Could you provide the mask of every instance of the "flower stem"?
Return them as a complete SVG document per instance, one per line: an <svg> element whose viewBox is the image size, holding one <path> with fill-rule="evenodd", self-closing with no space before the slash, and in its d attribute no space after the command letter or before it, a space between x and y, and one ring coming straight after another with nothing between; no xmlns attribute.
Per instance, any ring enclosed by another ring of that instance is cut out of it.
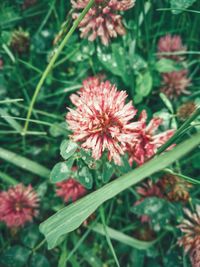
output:
<svg viewBox="0 0 200 267"><path fill-rule="evenodd" d="M191 122L195 120L200 114L200 107L198 107L194 113L186 120L180 128L178 128L174 135L163 145L159 148L157 154L159 154L163 152L164 151L178 139L176 138L179 138L181 134L185 132L185 130L189 127Z"/></svg>
<svg viewBox="0 0 200 267"><path fill-rule="evenodd" d="M30 119L35 102L37 97L46 78L52 69L56 60L66 44L71 36L74 32L83 18L84 18L87 13L92 6L95 0L90 0L86 7L84 9L81 13L79 17L75 20L71 28L57 49L51 60L47 66L40 79L38 83L32 98L31 101L28 111L24 127L21 134L25 136L28 129Z"/></svg>

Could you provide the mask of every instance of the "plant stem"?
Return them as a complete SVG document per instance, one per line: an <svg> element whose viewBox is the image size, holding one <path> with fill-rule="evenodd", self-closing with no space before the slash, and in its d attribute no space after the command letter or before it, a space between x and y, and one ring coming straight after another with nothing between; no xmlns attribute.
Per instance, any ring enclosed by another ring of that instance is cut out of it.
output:
<svg viewBox="0 0 200 267"><path fill-rule="evenodd" d="M32 98L28 111L25 124L21 134L24 135L26 135L27 129L28 131L29 122L32 112L35 102L37 97L46 78L52 69L56 60L66 44L71 36L74 32L83 18L84 18L87 13L92 6L94 2L94 0L90 0L88 4L77 19L74 22L71 28L63 40L60 45L57 49L51 60L43 73L43 74L38 83Z"/></svg>
<svg viewBox="0 0 200 267"><path fill-rule="evenodd" d="M36 247L32 249L32 253L36 252L39 248L43 246L43 245L46 241L46 239L43 239Z"/></svg>
<svg viewBox="0 0 200 267"><path fill-rule="evenodd" d="M113 246L109 235L106 227L105 216L105 214L103 206L101 204L100 209L100 215L102 222L105 234L106 239L109 247L113 256L117 267L120 267L120 265L115 252Z"/></svg>
<svg viewBox="0 0 200 267"><path fill-rule="evenodd" d="M200 107L198 107L194 113L184 122L182 126L178 129L177 130L173 136L163 145L159 148L157 154L159 154L166 150L169 146L173 144L180 136L190 124L193 121L200 115Z"/></svg>
<svg viewBox="0 0 200 267"><path fill-rule="evenodd" d="M200 181L194 179L190 177L186 176L185 175L174 172L172 170L165 168L167 169L163 169L163 172L171 174L175 176L177 176L185 180L190 183L200 185Z"/></svg>

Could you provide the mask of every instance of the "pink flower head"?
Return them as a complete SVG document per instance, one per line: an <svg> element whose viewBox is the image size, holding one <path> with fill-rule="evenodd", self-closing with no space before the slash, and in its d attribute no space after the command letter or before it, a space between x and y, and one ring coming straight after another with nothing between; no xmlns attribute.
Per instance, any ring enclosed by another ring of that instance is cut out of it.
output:
<svg viewBox="0 0 200 267"><path fill-rule="evenodd" d="M70 179L57 183L56 182L56 186L59 188L56 191L57 196L61 197L66 202L72 200L73 202L85 195L87 191L86 190L79 182L74 179L70 178Z"/></svg>
<svg viewBox="0 0 200 267"><path fill-rule="evenodd" d="M159 58L166 58L179 61L184 59L184 57L182 56L177 55L173 55L174 52L181 52L179 51L185 52L186 50L186 45L185 47L182 43L181 37L177 35L172 36L169 34L165 36L160 38L158 44L158 53L169 53L169 54L169 55L165 55L163 54L159 55ZM170 55L170 54L171 53L173 54Z"/></svg>
<svg viewBox="0 0 200 267"><path fill-rule="evenodd" d="M83 81L83 86L79 91L77 94L72 94L70 97L71 102L75 105L78 106L79 104L79 100L81 95L85 93L89 95L90 94L98 94L98 89L102 80L102 77L100 76L91 76ZM81 101L80 104L81 106Z"/></svg>
<svg viewBox="0 0 200 267"><path fill-rule="evenodd" d="M139 122L143 123L142 124L142 125L138 132L138 136L134 139L133 138L132 142L127 145L127 150L129 154L129 162L131 166L134 160L138 165L139 165L143 164L146 160L150 158L156 153L158 148L162 145L173 135L174 131L175 130L169 130L159 134L155 134L158 128L162 123L162 119L158 117L153 118L149 123L148 125L146 122L147 118L147 114L145 110L143 110L140 115Z"/></svg>
<svg viewBox="0 0 200 267"><path fill-rule="evenodd" d="M141 195L141 198L137 201L134 203L134 207L135 206L139 204L142 203L145 198L152 197L164 198L164 196L162 192L160 187L156 184L157 183L153 184L152 180L148 179L146 183L143 183L142 186L136 188L137 193ZM149 216L146 215L142 215L141 218L140 217L142 223L147 222L149 222L150 219Z"/></svg>
<svg viewBox="0 0 200 267"><path fill-rule="evenodd" d="M199 267L200 265L200 207L198 204L196 207L196 211L195 213L191 213L189 209L184 209L186 216L187 214L188 219L184 219L180 226L179 227L184 235L178 242L180 246L183 246L186 253L190 252L190 258L192 263L192 267Z"/></svg>
<svg viewBox="0 0 200 267"><path fill-rule="evenodd" d="M187 87L190 86L190 82L191 80L187 77L188 71L186 70L180 70L180 71L165 73L162 76L163 79L161 91L162 92L167 95L170 99L176 98L182 94L189 94L189 91L187 91Z"/></svg>
<svg viewBox="0 0 200 267"><path fill-rule="evenodd" d="M89 41L94 41L98 37L100 37L101 41L104 45L108 45L110 38L117 37L117 35L125 35L125 29L122 23L122 17L117 13L120 11L124 11L134 6L136 0L96 0L93 6L86 15L79 25L80 30L82 38L88 38ZM75 19L79 16L81 11L85 8L89 1L90 0L71 0L72 6L75 11L73 14L73 18Z"/></svg>
<svg viewBox="0 0 200 267"><path fill-rule="evenodd" d="M125 145L127 144L134 138L134 130L138 130L141 124L140 122L130 122L130 120L134 118L136 111L131 102L126 104L127 95L125 91L117 91L117 88L108 81L99 83L94 80L87 89L84 82L84 88L78 94L74 102L76 109L69 109L66 119L70 128L73 132L72 139L83 144L81 146L87 150L91 150L93 158L97 160L102 156L103 151L108 151L108 159L111 160L113 159L116 164L121 165L121 160L120 155L124 155ZM130 135L130 130L133 133Z"/></svg>
<svg viewBox="0 0 200 267"><path fill-rule="evenodd" d="M8 191L4 191L0 192L0 221L1 221L5 222L8 227L18 227L22 226L27 222L31 222L34 216L36 216L38 212L38 210L37 210L39 201L38 197L35 191L33 190L31 185L30 184L27 188L22 184L18 184L18 185L11 187Z"/></svg>

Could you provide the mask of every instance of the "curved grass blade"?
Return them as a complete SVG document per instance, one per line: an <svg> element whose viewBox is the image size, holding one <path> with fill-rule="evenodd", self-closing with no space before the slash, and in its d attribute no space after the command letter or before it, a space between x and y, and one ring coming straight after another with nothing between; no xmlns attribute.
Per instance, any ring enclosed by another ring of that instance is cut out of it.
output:
<svg viewBox="0 0 200 267"><path fill-rule="evenodd" d="M200 132L189 139L176 146L174 149L151 160L146 163L140 167L132 171L109 183L101 188L90 194L78 201L62 209L58 212L52 216L40 225L40 230L45 236L48 243L48 248L51 249L56 246L58 241L61 236L70 232L74 230L80 226L84 220L88 217L102 204L106 201L112 198L124 190L131 186L136 184L154 173L160 171L165 168L200 144Z"/></svg>
<svg viewBox="0 0 200 267"><path fill-rule="evenodd" d="M15 153L0 147L0 158L9 162L19 167L24 169L37 175L45 178L49 178L50 172L51 171L41 165L31 160L21 156Z"/></svg>
<svg viewBox="0 0 200 267"><path fill-rule="evenodd" d="M155 244L162 236L152 241L142 241L135 238L129 236L119 231L114 229L107 226L107 231L111 239L115 240L124 244L130 246L139 250L145 250L149 248ZM90 229L93 231L102 235L105 235L105 232L102 224L99 223L93 227L89 228Z"/></svg>

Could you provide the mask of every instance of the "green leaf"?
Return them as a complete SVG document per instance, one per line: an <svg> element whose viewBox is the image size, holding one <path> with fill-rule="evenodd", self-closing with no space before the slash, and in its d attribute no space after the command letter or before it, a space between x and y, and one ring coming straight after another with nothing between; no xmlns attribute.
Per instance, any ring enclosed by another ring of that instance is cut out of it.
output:
<svg viewBox="0 0 200 267"><path fill-rule="evenodd" d="M78 170L78 180L85 188L90 189L92 188L93 184L93 178L88 167L84 166L79 172Z"/></svg>
<svg viewBox="0 0 200 267"><path fill-rule="evenodd" d="M31 172L37 175L42 177L49 178L50 170L49 170L41 165L31 160L21 156L18 154L12 152L3 148L0 148L0 158L9 162L21 168Z"/></svg>
<svg viewBox="0 0 200 267"><path fill-rule="evenodd" d="M71 168L74 160L72 159L69 160L64 162L57 163L53 168L50 174L50 178L53 183L56 183L67 179L71 176L72 172Z"/></svg>
<svg viewBox="0 0 200 267"><path fill-rule="evenodd" d="M141 56L137 54L132 54L134 55L130 55L130 64L133 69L133 70L138 71L146 69L148 67L147 63Z"/></svg>
<svg viewBox="0 0 200 267"><path fill-rule="evenodd" d="M197 1L195 0L170 0L171 8L173 9L172 12L173 14L177 14L181 13L181 12L189 7L194 3Z"/></svg>
<svg viewBox="0 0 200 267"><path fill-rule="evenodd" d="M78 201L64 208L52 216L40 225L40 230L45 236L48 243L48 248L50 249L54 247L60 237L74 230L80 226L84 220L88 217L102 204L106 201L112 198L124 190L131 186L136 184L152 174L161 170L165 168L174 162L200 144L200 132L189 139L176 146L173 150L167 152L149 161L140 167L107 184L98 190L84 197Z"/></svg>
<svg viewBox="0 0 200 267"><path fill-rule="evenodd" d="M26 248L25 248L21 246L16 245L16 246L11 247L4 252L1 256L0 261L0 263L6 266L7 267L23 267L27 262L29 256L31 252L31 251Z"/></svg>
<svg viewBox="0 0 200 267"><path fill-rule="evenodd" d="M105 162L103 165L102 180L105 184L106 183L109 181L112 176L114 172L114 168L112 164L109 162Z"/></svg>
<svg viewBox="0 0 200 267"><path fill-rule="evenodd" d="M60 153L63 158L66 159L70 158L76 151L78 146L77 143L73 142L70 140L63 140L63 142L61 144L60 149Z"/></svg>
<svg viewBox="0 0 200 267"><path fill-rule="evenodd" d="M119 231L114 229L107 226L107 231L111 239L113 239L122 243L126 245L130 246L139 250L145 250L152 246L156 243L158 239L148 242L139 240L129 236ZM105 232L103 226L103 225L98 223L98 224L90 228L92 230L100 234L105 236Z"/></svg>
<svg viewBox="0 0 200 267"><path fill-rule="evenodd" d="M50 267L50 266L49 262L47 258L41 254L37 253L34 253L32 257L31 258L30 262L28 266L31 267Z"/></svg>
<svg viewBox="0 0 200 267"><path fill-rule="evenodd" d="M139 74L137 77L136 82L136 93L137 95L141 95L142 97L146 97L150 93L152 89L152 85L153 81L152 82L152 77L149 71L147 71L143 74Z"/></svg>
<svg viewBox="0 0 200 267"><path fill-rule="evenodd" d="M100 163L100 161L99 160L95 160L90 154L89 152L84 150L85 149L80 149L79 154L81 158L86 164L90 169L97 169L99 167Z"/></svg>
<svg viewBox="0 0 200 267"><path fill-rule="evenodd" d="M164 199L163 199L156 197L150 197L146 198L140 203L131 208L131 211L139 216L146 215L149 217L150 217L152 225L154 226L156 230L161 230L159 229L163 227L162 226L167 224L171 215L173 206L168 204L168 202Z"/></svg>
<svg viewBox="0 0 200 267"><path fill-rule="evenodd" d="M174 111L173 106L171 102L168 98L164 93L160 93L160 98L161 98L163 102L171 113L174 114Z"/></svg>
<svg viewBox="0 0 200 267"><path fill-rule="evenodd" d="M183 67L180 63L177 63L177 62L166 58L163 58L159 60L155 65L156 70L161 73L165 73L169 72L178 71L184 68Z"/></svg>
<svg viewBox="0 0 200 267"><path fill-rule="evenodd" d="M97 49L97 56L99 60L105 68L115 75L116 75L122 78L122 79L126 85L129 85L130 81L129 74L128 76L127 69L127 65L126 58L127 60L126 54L127 54L123 47L119 44L112 44L111 47L112 51L107 52L109 51L99 46Z"/></svg>

